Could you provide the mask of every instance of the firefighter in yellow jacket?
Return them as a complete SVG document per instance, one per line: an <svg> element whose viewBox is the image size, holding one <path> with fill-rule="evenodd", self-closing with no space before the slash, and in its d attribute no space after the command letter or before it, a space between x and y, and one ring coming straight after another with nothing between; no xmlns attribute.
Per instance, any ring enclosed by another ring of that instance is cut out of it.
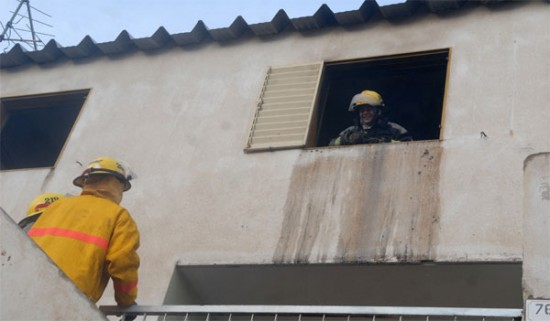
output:
<svg viewBox="0 0 550 321"><path fill-rule="evenodd" d="M119 205L123 192L129 190L131 177L123 165L111 158L103 157L90 162L82 174L73 180L73 184L82 188L81 195L60 200L50 205L43 213L28 233L33 239L65 273L92 301L97 302L101 297L110 277L113 281L116 301L120 307L133 305L137 296L139 257L136 251L139 246L139 234L136 224L127 210Z"/></svg>

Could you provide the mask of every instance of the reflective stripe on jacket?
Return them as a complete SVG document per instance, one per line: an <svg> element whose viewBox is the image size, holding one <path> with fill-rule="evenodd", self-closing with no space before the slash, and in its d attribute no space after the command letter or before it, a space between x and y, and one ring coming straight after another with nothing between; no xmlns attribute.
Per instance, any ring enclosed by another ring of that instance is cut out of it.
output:
<svg viewBox="0 0 550 321"><path fill-rule="evenodd" d="M115 299L119 305L128 305L134 303L137 296L139 257L136 251L139 246L139 233L136 225L127 210L110 200L93 195L81 195L60 200L54 203L47 208L28 233L32 238L81 290L92 300L96 302L100 299L110 278L114 279Z"/></svg>

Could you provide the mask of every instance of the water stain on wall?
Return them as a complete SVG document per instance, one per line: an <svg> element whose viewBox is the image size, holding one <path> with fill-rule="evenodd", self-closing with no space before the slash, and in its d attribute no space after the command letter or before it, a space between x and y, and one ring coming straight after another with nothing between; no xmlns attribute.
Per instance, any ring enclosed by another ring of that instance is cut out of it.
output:
<svg viewBox="0 0 550 321"><path fill-rule="evenodd" d="M440 142L414 142L397 144L370 145L303 151L293 171L284 211L284 217L281 233L273 259L275 263L327 263L350 262L415 262L432 259L433 246L436 242L439 218L439 170L441 158Z"/></svg>

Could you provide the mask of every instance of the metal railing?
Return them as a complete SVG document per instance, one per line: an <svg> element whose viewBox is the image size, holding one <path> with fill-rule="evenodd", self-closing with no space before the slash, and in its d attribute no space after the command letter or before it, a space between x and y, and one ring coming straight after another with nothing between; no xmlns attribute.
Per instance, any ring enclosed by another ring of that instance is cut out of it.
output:
<svg viewBox="0 0 550 321"><path fill-rule="evenodd" d="M140 305L124 309L114 306L101 306L100 310L107 316L111 316L131 314L140 316L135 320L155 320L155 315L160 320L203 321L377 321L413 321L430 321L451 320L455 321L470 320L488 321L499 320L505 320L510 321L521 320L523 309L479 308L423 307L350 306L286 306L264 305L170 305L154 306Z"/></svg>

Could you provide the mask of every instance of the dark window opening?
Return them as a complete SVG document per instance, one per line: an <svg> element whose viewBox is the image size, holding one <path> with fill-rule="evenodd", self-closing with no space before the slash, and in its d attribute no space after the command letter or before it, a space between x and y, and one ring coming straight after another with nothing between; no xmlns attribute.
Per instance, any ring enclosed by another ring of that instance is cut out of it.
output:
<svg viewBox="0 0 550 321"><path fill-rule="evenodd" d="M54 165L80 112L89 90L80 90L78 91L38 95L1 98L0 151L0 170L6 170L28 168L50 167Z"/></svg>
<svg viewBox="0 0 550 321"><path fill-rule="evenodd" d="M349 61L331 62L326 62L325 67L319 103L318 126L316 146L327 146L332 138L336 138L341 131L354 124L354 113L348 112L348 107L353 96L364 90L373 90L381 94L385 103L389 120L406 128L415 140L429 140L440 139L440 134L443 111L443 105L449 55L449 49L433 51Z"/></svg>

